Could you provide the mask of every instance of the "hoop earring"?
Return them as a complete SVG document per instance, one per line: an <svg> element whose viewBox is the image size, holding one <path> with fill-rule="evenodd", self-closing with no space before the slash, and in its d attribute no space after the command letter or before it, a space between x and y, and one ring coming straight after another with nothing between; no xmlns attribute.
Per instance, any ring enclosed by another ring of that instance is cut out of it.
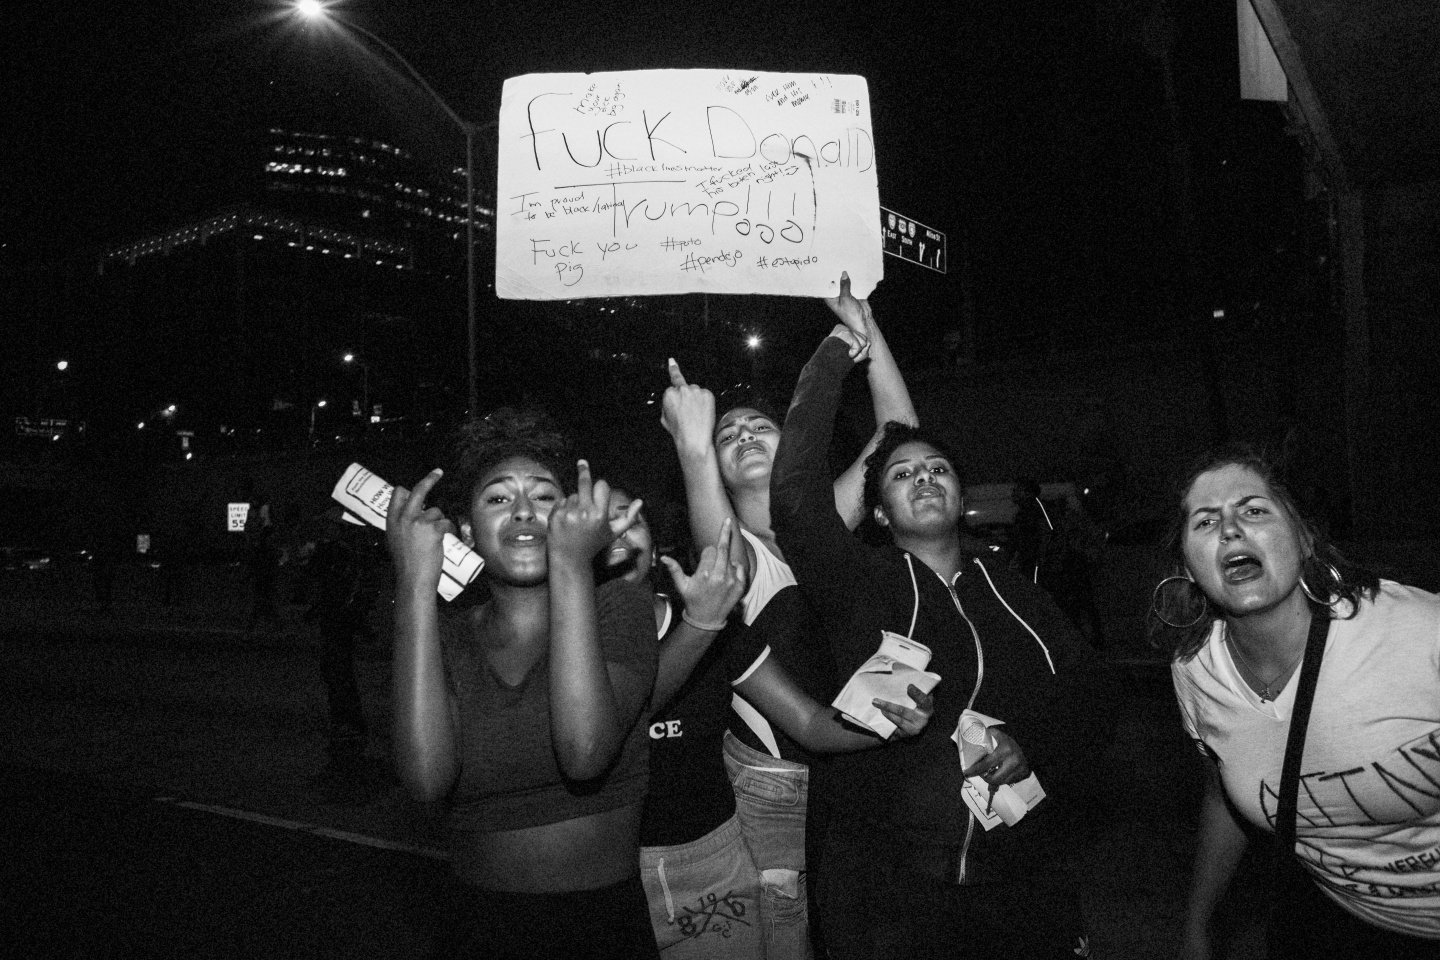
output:
<svg viewBox="0 0 1440 960"><path fill-rule="evenodd" d="M1299 578L1299 585L1306 596L1314 603L1321 606L1329 606L1332 601L1328 591L1325 598L1318 597L1306 583L1302 572ZM1325 566L1337 587L1341 582L1341 576L1334 564L1326 563Z"/></svg>
<svg viewBox="0 0 1440 960"><path fill-rule="evenodd" d="M1189 589L1196 591L1200 589L1188 576L1172 575L1159 582L1152 593L1152 602L1149 610L1160 622L1174 629L1186 629L1198 625L1205 617L1207 613L1206 605L1202 592L1200 596L1200 609L1197 615L1190 621L1186 623L1176 623L1166 618L1160 611L1159 601L1161 592L1167 583L1174 581L1181 581L1189 585Z"/></svg>

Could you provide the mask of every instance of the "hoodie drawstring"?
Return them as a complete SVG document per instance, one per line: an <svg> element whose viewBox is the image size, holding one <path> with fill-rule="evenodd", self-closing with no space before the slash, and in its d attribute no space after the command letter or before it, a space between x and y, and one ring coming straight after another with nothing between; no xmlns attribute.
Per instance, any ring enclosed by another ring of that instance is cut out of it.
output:
<svg viewBox="0 0 1440 960"><path fill-rule="evenodd" d="M995 586L983 563L977 558L972 558L976 565L980 568L992 591L1014 618L1022 624L1040 646L1044 654L1053 676L1056 672L1054 665L1048 648L1033 629L1008 603Z"/></svg>
<svg viewBox="0 0 1440 960"><path fill-rule="evenodd" d="M913 641L913 633L917 619L920 600L917 581L911 556L908 552L904 554L912 581L913 601L912 616L906 638Z"/></svg>

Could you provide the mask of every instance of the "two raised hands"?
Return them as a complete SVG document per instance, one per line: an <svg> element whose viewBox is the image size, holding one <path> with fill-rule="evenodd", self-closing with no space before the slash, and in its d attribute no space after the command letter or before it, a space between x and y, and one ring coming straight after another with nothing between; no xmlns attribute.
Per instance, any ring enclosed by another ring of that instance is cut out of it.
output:
<svg viewBox="0 0 1440 960"><path fill-rule="evenodd" d="M605 480L593 480L588 462L581 460L577 462L578 490L552 507L547 518L547 549L549 558L554 561L589 563L594 556L633 526L643 506L642 499L633 500L626 509L610 517L611 488ZM412 490L399 486L394 489L387 513L386 539L400 582L437 584L441 573L443 536L457 532L452 521L436 506L427 506L427 498L444 474L438 467L425 475Z"/></svg>

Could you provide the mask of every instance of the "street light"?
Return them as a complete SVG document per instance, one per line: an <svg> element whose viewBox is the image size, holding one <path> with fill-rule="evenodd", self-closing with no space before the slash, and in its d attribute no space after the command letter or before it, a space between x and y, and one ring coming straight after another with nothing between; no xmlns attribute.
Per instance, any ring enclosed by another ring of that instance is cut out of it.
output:
<svg viewBox="0 0 1440 960"><path fill-rule="evenodd" d="M323 398L312 404L310 409L309 438L310 447L313 447L315 440L316 416L316 411L327 406L327 400Z"/></svg>
<svg viewBox="0 0 1440 960"><path fill-rule="evenodd" d="M467 399L469 413L476 414L478 407L475 249L474 162L474 137L480 127L461 118L431 86L406 58L388 43L366 28L338 16L331 10L337 0L298 0L293 7L301 18L314 22L331 22L363 36L380 47L404 68L411 78L441 109L445 114L464 133L466 144L466 185L467 343L468 365Z"/></svg>
<svg viewBox="0 0 1440 960"><path fill-rule="evenodd" d="M368 395L368 376L369 364L362 360L359 360L353 352L347 352L342 359L345 364L358 364L362 371L362 411L365 423L368 425L371 416Z"/></svg>
<svg viewBox="0 0 1440 960"><path fill-rule="evenodd" d="M760 389L758 384L759 374L760 349L763 339L757 334L752 333L746 337L746 346L750 353L750 360L751 390L756 392Z"/></svg>

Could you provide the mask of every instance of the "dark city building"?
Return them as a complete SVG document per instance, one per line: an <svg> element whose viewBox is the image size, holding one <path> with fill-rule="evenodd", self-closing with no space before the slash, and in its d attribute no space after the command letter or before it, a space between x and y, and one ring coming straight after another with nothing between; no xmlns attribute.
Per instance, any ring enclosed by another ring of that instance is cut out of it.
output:
<svg viewBox="0 0 1440 960"><path fill-rule="evenodd" d="M463 244L465 240L466 187L464 166L444 168L424 162L405 147L362 136L274 128L270 128L263 139L263 193L267 206L409 244L416 251L421 268L444 273L463 272ZM489 192L476 187L476 234L491 234L494 222L494 204Z"/></svg>
<svg viewBox="0 0 1440 960"><path fill-rule="evenodd" d="M7 407L26 420L6 444L31 442L38 434L76 436L81 416L103 434L164 426L196 431L193 442L167 444L176 455L238 444L271 448L333 442L364 429L384 430L464 403L465 271L465 170L445 169L420 161L404 147L361 136L270 128L256 135L233 196L218 198L214 214L96 252L78 252L64 261L13 270L8 310L29 377L7 386ZM493 263L493 204L488 191L476 190L476 265ZM67 354L74 366L67 378L54 370L51 355ZM173 402L172 424L158 418Z"/></svg>

